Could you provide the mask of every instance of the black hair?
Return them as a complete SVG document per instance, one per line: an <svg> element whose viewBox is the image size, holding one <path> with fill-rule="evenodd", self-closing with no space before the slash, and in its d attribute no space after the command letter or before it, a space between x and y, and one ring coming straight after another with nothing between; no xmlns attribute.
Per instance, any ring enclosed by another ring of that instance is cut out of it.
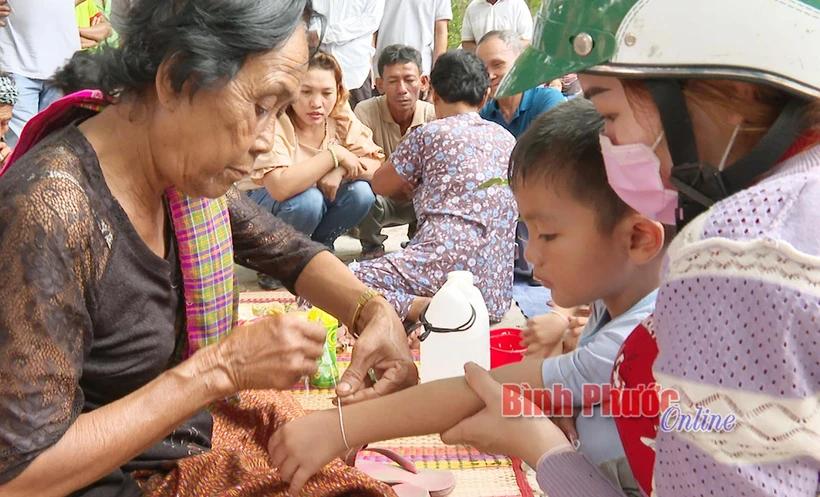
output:
<svg viewBox="0 0 820 497"><path fill-rule="evenodd" d="M472 52L457 49L446 52L438 58L430 74L430 81L436 95L445 102L450 103L465 102L475 106L481 105L485 98L489 84L489 76L486 64Z"/></svg>
<svg viewBox="0 0 820 497"><path fill-rule="evenodd" d="M383 49L379 57L377 64L378 74L382 76L385 67L400 64L412 63L416 65L420 73L422 72L422 57L420 52L416 49L407 45L397 44L393 44Z"/></svg>
<svg viewBox="0 0 820 497"><path fill-rule="evenodd" d="M154 85L157 72L163 62L170 61L169 74L174 91L180 93L187 82L191 85L191 96L202 87L215 87L228 82L236 76L248 56L277 48L287 41L300 22L309 22L313 14L311 0L131 0L121 14L110 21L121 39L119 48L103 42L98 51L79 51L52 79L52 83L67 94L84 88L99 89L110 95L140 93Z"/></svg>
<svg viewBox="0 0 820 497"><path fill-rule="evenodd" d="M509 185L513 190L534 181L548 184L567 192L577 202L592 207L597 215L598 227L602 232L611 233L617 223L634 210L621 200L609 184L598 138L605 128L604 120L589 100L580 97L561 104L537 117L519 138L511 156L508 172Z"/></svg>

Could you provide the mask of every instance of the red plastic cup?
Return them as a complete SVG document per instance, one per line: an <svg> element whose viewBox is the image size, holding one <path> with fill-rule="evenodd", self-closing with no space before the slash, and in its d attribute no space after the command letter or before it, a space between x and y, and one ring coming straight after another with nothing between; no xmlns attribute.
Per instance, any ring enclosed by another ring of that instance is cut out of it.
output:
<svg viewBox="0 0 820 497"><path fill-rule="evenodd" d="M521 330L516 328L503 328L490 331L490 365L492 369L509 364L519 362L523 359L526 348L521 346Z"/></svg>

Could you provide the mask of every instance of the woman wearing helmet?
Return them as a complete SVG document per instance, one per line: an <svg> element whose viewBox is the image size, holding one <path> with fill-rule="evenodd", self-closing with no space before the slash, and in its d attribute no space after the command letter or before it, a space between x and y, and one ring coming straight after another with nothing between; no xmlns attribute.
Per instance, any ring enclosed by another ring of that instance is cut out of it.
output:
<svg viewBox="0 0 820 497"><path fill-rule="evenodd" d="M656 495L817 495L820 466L820 181L820 67L815 60L820 41L820 0L545 0L537 19L533 42L501 84L499 95L511 94L577 71L586 95L608 122L601 144L611 185L626 203L642 213L679 230L667 253L652 331L657 335L658 355L652 366L657 382L679 393L680 401L661 420L656 440L643 440L657 449L647 492ZM550 497L620 495L570 444L551 422L496 419L486 430L538 430L543 456L538 466L539 483ZM720 427L675 422L707 411L724 419ZM465 422L473 431L483 427Z"/></svg>

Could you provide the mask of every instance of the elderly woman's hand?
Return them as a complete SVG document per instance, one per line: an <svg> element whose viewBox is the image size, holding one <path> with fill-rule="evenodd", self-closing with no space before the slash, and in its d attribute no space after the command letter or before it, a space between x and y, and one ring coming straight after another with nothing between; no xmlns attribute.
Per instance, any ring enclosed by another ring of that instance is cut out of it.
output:
<svg viewBox="0 0 820 497"><path fill-rule="evenodd" d="M543 415L537 406L531 405L533 416L506 416L502 411L503 397L503 387L484 369L473 363L467 363L465 367L465 377L468 384L484 402L486 407L478 413L460 422L440 435L445 444L469 444L486 453L518 457L535 468L542 454L552 450L572 450L567 438L554 423ZM522 404L530 401L524 398L519 398Z"/></svg>
<svg viewBox="0 0 820 497"><path fill-rule="evenodd" d="M259 320L247 325L236 327L223 341L216 345L217 349L216 359L225 371L234 392L249 389L288 389L298 382L303 376L315 374L317 367L317 359L321 356L326 337L325 327L296 316L282 315Z"/></svg>
<svg viewBox="0 0 820 497"><path fill-rule="evenodd" d="M350 365L342 377L337 388L337 395L349 404L370 398L386 395L414 385L418 383L418 371L410 353L404 328L396 312L388 302L381 298L374 298L366 304L357 323L360 334L353 349ZM375 385L369 377L369 369L373 369L378 379Z"/></svg>

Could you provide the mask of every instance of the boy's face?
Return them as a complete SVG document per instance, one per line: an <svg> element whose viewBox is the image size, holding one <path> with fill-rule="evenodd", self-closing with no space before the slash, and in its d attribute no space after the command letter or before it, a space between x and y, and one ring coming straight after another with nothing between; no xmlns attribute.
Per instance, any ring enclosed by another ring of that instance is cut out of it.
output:
<svg viewBox="0 0 820 497"><path fill-rule="evenodd" d="M620 291L629 278L633 265L630 259L628 237L621 236L617 227L611 234L603 233L598 226L596 212L575 200L567 193L559 193L555 187L547 185L542 181L529 181L527 185L518 185L515 194L520 213L529 230L529 240L524 257L534 265L534 277L552 291L552 298L559 306L568 307L584 304L612 295Z"/></svg>

